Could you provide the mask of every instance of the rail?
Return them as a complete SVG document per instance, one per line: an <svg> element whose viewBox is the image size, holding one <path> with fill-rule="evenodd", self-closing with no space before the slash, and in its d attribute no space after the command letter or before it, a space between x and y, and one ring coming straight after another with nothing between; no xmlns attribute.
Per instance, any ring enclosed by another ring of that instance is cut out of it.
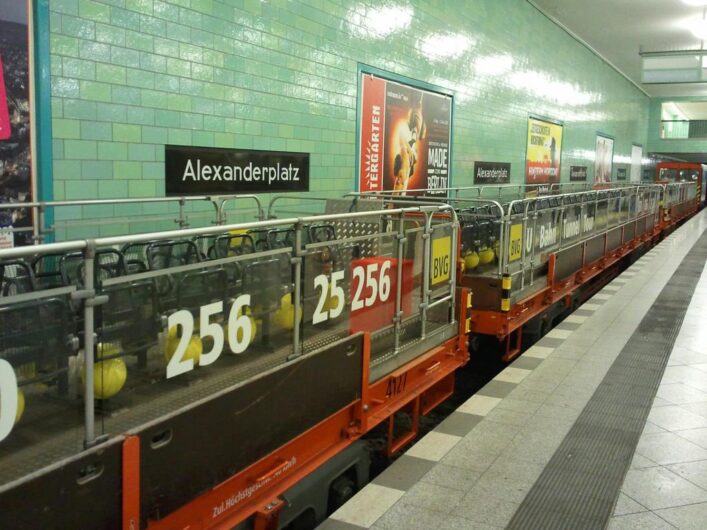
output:
<svg viewBox="0 0 707 530"><path fill-rule="evenodd" d="M106 208L120 206L140 206L158 204L174 205L178 206L177 219L170 219L180 228L185 228L189 226L189 214L194 212L188 212L186 207L187 203L197 203L202 202L211 203L214 209L214 217L211 222L215 224L226 224L226 205L236 200L253 201L257 219L264 220L264 212L262 203L259 197L255 195L237 195L205 196L155 197L128 199L98 199L4 203L0 203L0 210L17 210L28 209L32 211L33 227L2 228L3 231L15 233L33 232L33 240L35 244L45 241L48 234L55 234L62 225L55 220L53 226L46 226L46 215L48 210L61 211L65 208L81 208L91 206ZM101 224L121 225L138 222L148 222L156 220L169 220L172 214L155 217L147 215L103 216L80 220L80 227L90 224L94 227Z"/></svg>

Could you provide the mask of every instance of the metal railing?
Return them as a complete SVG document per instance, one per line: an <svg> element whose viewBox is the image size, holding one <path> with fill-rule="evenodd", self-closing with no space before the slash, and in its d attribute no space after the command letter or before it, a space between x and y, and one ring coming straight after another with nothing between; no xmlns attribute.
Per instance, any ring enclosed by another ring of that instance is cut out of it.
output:
<svg viewBox="0 0 707 530"><path fill-rule="evenodd" d="M458 223L455 210L446 204L421 204L408 207L308 216L51 243L0 250L0 320L0 362L3 417L6 424L8 409L19 404L7 397L25 388L28 393L29 417L13 429L31 429L33 442L20 448L12 442L12 425L0 432L0 486L18 477L7 463L20 451L33 452L25 474L49 464L63 450L66 457L76 453L79 432L86 448L168 414L187 409L214 394L359 330L371 331L374 363L383 374L386 361L408 351L417 341L430 347L455 333L455 266ZM70 416L78 395L83 401L83 421L67 421L59 430L42 423L36 411L45 400L56 417ZM67 341L60 353L31 328L47 318L49 307L58 307L56 333ZM131 405L119 415L104 414L111 404L127 393ZM441 253L449 260L446 274L439 277L431 264ZM38 274L56 274L62 284L39 284L33 270ZM167 381L178 376L192 382L182 385ZM396 336L392 343L383 336L391 332ZM26 279L36 287L22 288ZM229 348L237 355L220 355Z"/></svg>
<svg viewBox="0 0 707 530"><path fill-rule="evenodd" d="M10 203L0 203L0 210L16 210L27 209L32 211L33 227L4 228L1 230L16 233L33 232L33 239L36 244L46 240L49 234L56 234L57 230L89 226L94 228L98 225L105 224L121 225L133 223L148 223L156 221L165 221L172 222L180 228L190 227L189 215L200 215L200 212L188 212L187 204L205 203L213 205L212 215L205 216L214 224L224 224L226 220L226 204L244 200L253 202L256 219L264 219L264 211L260 198L255 195L227 195L221 196L153 197L129 199L99 199ZM88 219L82 216L73 224L70 220L56 221L50 226L46 225L47 212L51 210L56 213L69 208L80 208L90 206L103 207L156 205L161 204L177 207L176 219L171 212L160 216L140 215L112 216L93 217Z"/></svg>
<svg viewBox="0 0 707 530"><path fill-rule="evenodd" d="M571 247L582 244L588 240L605 234L609 231L645 217L657 218L661 185L647 185L560 195L555 198L555 204L544 204L541 198L515 201L508 206L504 222L504 230L509 241L511 226L520 226L521 252L517 259L512 259L509 252L503 252L500 267L504 273L520 277L520 283L514 283L514 291L526 288L526 277L529 277L529 285L535 284L537 268L548 262L549 253L558 253ZM543 237L543 232L551 235Z"/></svg>
<svg viewBox="0 0 707 530"><path fill-rule="evenodd" d="M661 120L661 138L666 139L679 139L702 138L707 137L707 120Z"/></svg>
<svg viewBox="0 0 707 530"><path fill-rule="evenodd" d="M411 203L442 203L451 205L457 212L460 223L462 251L493 256L490 263L473 267L467 274L501 276L505 273L521 277L521 281L513 284L513 291L526 287L526 277L531 285L536 282L535 271L547 262L549 253L556 253L620 226L651 216L657 221L660 204L663 196L666 209L675 211L694 199L696 191L693 183L679 183L667 185L649 184L611 183L598 189L588 183L563 183L551 185L546 194L528 197L522 192L524 185L502 186L493 195L502 196L505 190L512 190L521 196L506 202L481 198L481 187L446 189L448 196L431 195L439 190L416 190L417 196L401 196L392 192L371 192L350 194L357 198L376 198L393 206ZM511 257L509 245L514 239L520 250ZM476 194L475 198L460 197L471 190ZM579 188L580 191L565 192L567 188ZM538 236L541 230L549 236ZM513 225L515 237L510 236Z"/></svg>

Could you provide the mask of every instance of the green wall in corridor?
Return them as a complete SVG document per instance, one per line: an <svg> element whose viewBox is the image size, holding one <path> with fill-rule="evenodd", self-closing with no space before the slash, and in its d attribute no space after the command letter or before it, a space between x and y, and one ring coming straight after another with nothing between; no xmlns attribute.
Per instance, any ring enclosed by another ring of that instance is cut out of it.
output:
<svg viewBox="0 0 707 530"><path fill-rule="evenodd" d="M55 199L138 197L164 195L164 147L166 143L311 152L311 190L337 196L355 188L357 70L360 63L448 88L455 93L453 144L453 185L470 185L474 161L511 161L513 182L524 180L527 117L531 114L563 121L562 180L567 181L570 165L588 165L591 179L597 130L615 137L615 162L629 163L632 143L647 144L649 99L599 58L523 0L418 0L407 2L358 2L342 0L51 0L50 19L54 153L53 175ZM125 210L77 210L56 212L59 220L102 215L125 214ZM165 214L165 206L135 207L125 215ZM126 227L105 225L101 233L119 232ZM83 230L75 228L61 236L81 237ZM167 222L154 224L155 229L174 226Z"/></svg>

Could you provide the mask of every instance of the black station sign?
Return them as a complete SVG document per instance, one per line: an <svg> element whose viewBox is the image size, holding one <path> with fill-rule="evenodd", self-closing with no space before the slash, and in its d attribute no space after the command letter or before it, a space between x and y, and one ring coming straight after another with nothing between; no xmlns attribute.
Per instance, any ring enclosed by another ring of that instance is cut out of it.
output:
<svg viewBox="0 0 707 530"><path fill-rule="evenodd" d="M583 182L587 180L587 166L570 166L570 181L575 182L579 182L579 181Z"/></svg>
<svg viewBox="0 0 707 530"><path fill-rule="evenodd" d="M309 191L309 153L304 153L235 149L165 145L165 192L167 196L230 194Z"/></svg>
<svg viewBox="0 0 707 530"><path fill-rule="evenodd" d="M506 184L510 183L511 163L489 162L474 162L474 184Z"/></svg>
<svg viewBox="0 0 707 530"><path fill-rule="evenodd" d="M618 181L626 181L627 179L627 168L623 167L625 168L617 168L616 179Z"/></svg>

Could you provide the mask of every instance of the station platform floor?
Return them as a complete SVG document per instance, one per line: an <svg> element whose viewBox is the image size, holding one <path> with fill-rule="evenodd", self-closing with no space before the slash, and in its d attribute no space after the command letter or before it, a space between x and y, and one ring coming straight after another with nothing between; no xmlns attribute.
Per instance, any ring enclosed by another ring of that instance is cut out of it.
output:
<svg viewBox="0 0 707 530"><path fill-rule="evenodd" d="M374 530L541 529L702 529L707 528L707 239L707 211L702 211L661 242L493 379L324 522L317 530Z"/></svg>

